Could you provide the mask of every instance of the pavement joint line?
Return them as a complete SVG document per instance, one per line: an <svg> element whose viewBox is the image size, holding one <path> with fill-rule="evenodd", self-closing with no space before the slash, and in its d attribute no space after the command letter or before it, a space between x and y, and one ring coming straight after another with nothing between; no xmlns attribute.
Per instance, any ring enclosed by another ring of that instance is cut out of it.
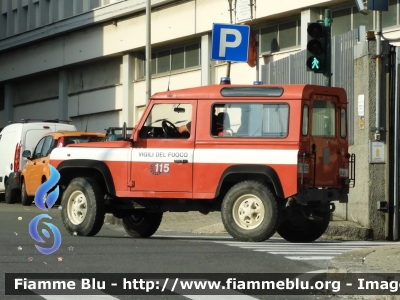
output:
<svg viewBox="0 0 400 300"><path fill-rule="evenodd" d="M199 239L210 240L215 243L222 243L229 246L234 246L255 251L258 250L271 252L282 246L286 247L286 251L290 251L295 248L301 246L302 250L314 248L321 252L322 255L326 253L321 250L333 249L341 251L329 261L326 272L331 273L367 273L371 272L394 273L399 272L400 268L400 249L398 254L393 250L387 250L392 246L400 246L400 242L384 241L374 241L371 237L372 229L361 226L351 221L343 220L334 216L334 220L331 221L325 234L318 240L312 243L299 243L293 244L286 241L277 235L264 242L256 243L249 243L236 241L228 235L221 221L221 217L220 212L212 212L206 216L197 212L181 213L170 213L168 212L164 214L163 220L155 237L160 238L164 238L168 237L175 238ZM109 225L116 224L115 228L121 227L122 223L114 222L110 218ZM375 247L388 248L384 249L370 250ZM339 261L341 260L348 262L348 266ZM368 255L372 255L370 258L368 263ZM376 260L371 260L373 255ZM204 224L212 224L207 226ZM186 234L190 234L190 238Z"/></svg>

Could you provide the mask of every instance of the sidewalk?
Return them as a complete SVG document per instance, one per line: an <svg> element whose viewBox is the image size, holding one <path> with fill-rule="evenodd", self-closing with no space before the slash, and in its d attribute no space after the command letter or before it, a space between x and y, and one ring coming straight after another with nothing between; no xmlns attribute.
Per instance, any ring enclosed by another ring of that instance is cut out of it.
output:
<svg viewBox="0 0 400 300"><path fill-rule="evenodd" d="M380 246L358 250L350 251L335 257L329 262L328 269L328 273L381 273L383 277L385 273L396 273L400 272L400 243L394 241L392 245L384 246ZM162 222L158 231L182 232L200 234L227 234L221 220L220 212L212 212L206 215L196 212L192 212L172 213L168 212L164 213ZM326 233L320 238L324 240L369 240L371 235L371 230L363 227L353 222L344 220L334 217L330 223ZM106 215L105 223L121 225L121 219L116 219L110 214Z"/></svg>

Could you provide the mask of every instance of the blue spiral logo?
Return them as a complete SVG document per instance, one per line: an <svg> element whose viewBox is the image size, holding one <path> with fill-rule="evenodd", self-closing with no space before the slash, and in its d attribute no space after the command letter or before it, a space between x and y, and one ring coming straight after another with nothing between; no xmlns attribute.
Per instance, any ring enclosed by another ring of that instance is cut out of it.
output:
<svg viewBox="0 0 400 300"><path fill-rule="evenodd" d="M59 187L57 186L51 193L47 194L50 189L56 185L60 178L60 174L53 166L49 164L50 174L49 179L40 186L36 192L34 201L37 207L44 211L48 211L54 204L56 202L59 195ZM47 222L42 222L52 231L54 238L54 245L50 248L45 248L35 245L39 252L43 254L50 254L58 250L61 244L61 235L59 230L56 226L52 224ZM29 232L32 238L36 241L40 243L46 243L40 235L39 235L37 227L40 220L44 218L53 219L47 214L42 214L33 218L29 225ZM42 233L46 238L50 237L48 230L42 228Z"/></svg>

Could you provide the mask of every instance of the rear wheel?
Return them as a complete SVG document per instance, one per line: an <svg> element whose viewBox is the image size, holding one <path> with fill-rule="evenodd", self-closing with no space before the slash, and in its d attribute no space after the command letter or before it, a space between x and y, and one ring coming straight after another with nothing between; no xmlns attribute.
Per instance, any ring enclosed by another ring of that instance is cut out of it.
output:
<svg viewBox="0 0 400 300"><path fill-rule="evenodd" d="M26 185L24 180L22 181L21 190L21 202L23 206L30 206L32 203L34 199L34 196L29 196L26 191Z"/></svg>
<svg viewBox="0 0 400 300"><path fill-rule="evenodd" d="M128 234L133 237L139 237L146 238L152 236L158 229L160 225L162 219L163 213L152 213L141 211L137 211L131 215L127 216L122 219L123 223L123 227Z"/></svg>
<svg viewBox="0 0 400 300"><path fill-rule="evenodd" d="M70 183L63 195L61 203L62 207L62 219L65 227L70 234L85 236L92 236L97 234L101 229L104 222L105 210L104 193L96 181L90 178L75 178Z"/></svg>
<svg viewBox="0 0 400 300"><path fill-rule="evenodd" d="M11 190L9 185L8 180L5 184L5 193L4 198L5 196L5 202L8 204L14 204L14 203L19 201L19 197L18 192L17 190Z"/></svg>
<svg viewBox="0 0 400 300"><path fill-rule="evenodd" d="M255 181L245 181L237 184L230 189L225 196L222 203L221 212L222 220L226 230L236 240L248 242L258 242L266 240L274 234L279 223L280 215L280 206L278 206L276 198L272 192L263 184Z"/></svg>
<svg viewBox="0 0 400 300"><path fill-rule="evenodd" d="M318 220L311 220L305 216L300 209L296 204L295 207L290 209L288 216L286 220L282 222L277 231L280 236L286 240L290 242L297 243L307 243L315 241L323 235L327 229L330 221L330 211L321 212L317 215L322 219Z"/></svg>

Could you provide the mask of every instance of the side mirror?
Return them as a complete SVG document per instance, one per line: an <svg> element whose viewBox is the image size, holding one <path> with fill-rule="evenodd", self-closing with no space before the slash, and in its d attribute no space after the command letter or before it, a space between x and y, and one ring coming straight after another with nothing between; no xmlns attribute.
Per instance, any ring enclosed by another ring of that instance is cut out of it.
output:
<svg viewBox="0 0 400 300"><path fill-rule="evenodd" d="M28 159L30 159L31 155L31 151L29 150L24 150L22 154L22 157L24 157Z"/></svg>

